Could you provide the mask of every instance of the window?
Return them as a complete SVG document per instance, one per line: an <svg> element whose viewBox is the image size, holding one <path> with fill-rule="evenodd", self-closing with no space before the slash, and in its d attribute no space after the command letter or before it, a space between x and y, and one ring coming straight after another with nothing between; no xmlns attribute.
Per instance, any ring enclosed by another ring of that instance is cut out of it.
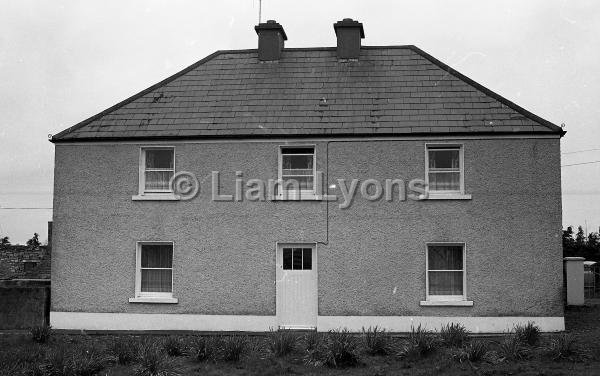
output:
<svg viewBox="0 0 600 376"><path fill-rule="evenodd" d="M280 194L284 196L289 195L293 197L303 196L307 197L314 196L315 164L315 152L314 147L283 147L280 149L279 172L279 180L281 181Z"/></svg>
<svg viewBox="0 0 600 376"><path fill-rule="evenodd" d="M283 248L283 270L312 270L312 248Z"/></svg>
<svg viewBox="0 0 600 376"><path fill-rule="evenodd" d="M136 297L172 297L173 285L173 243L165 242L144 242L138 243L137 260Z"/></svg>
<svg viewBox="0 0 600 376"><path fill-rule="evenodd" d="M426 181L428 185L429 192L435 195L441 193L460 194L464 193L463 172L463 155L461 146L443 145L427 145L426 150Z"/></svg>
<svg viewBox="0 0 600 376"><path fill-rule="evenodd" d="M174 162L174 148L142 148L140 176L140 185L141 193L170 193L171 189L169 185L170 180L173 176L175 171Z"/></svg>
<svg viewBox="0 0 600 376"><path fill-rule="evenodd" d="M427 300L434 300L450 301L454 300L465 300L466 295L465 288L464 244L429 244L427 247Z"/></svg>

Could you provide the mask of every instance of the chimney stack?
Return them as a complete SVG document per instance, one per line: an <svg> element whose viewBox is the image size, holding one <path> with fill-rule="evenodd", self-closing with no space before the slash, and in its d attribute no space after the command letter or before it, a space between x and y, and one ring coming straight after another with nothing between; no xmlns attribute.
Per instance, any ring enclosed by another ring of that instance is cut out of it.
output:
<svg viewBox="0 0 600 376"><path fill-rule="evenodd" d="M255 27L255 30L258 35L258 56L260 61L276 61L280 60L282 51L284 47L284 41L288 39L283 28L280 24L273 20L269 20L265 23L261 23Z"/></svg>
<svg viewBox="0 0 600 376"><path fill-rule="evenodd" d="M333 26L337 37L337 55L339 59L358 59L360 54L361 40L365 37L362 23L353 20L349 18L346 18L341 21L336 22Z"/></svg>

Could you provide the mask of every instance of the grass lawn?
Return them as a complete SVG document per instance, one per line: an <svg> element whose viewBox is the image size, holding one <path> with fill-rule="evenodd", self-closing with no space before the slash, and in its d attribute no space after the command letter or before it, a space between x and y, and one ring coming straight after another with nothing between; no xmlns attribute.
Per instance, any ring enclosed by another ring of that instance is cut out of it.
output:
<svg viewBox="0 0 600 376"><path fill-rule="evenodd" d="M391 337L382 332L359 335L350 335L343 333L319 335L301 335L294 333L273 333L268 336L180 336L72 335L53 333L45 343L35 343L29 334L0 334L0 375L37 375L41 376L80 375L165 375L419 375L600 375L600 306L567 309L566 316L568 337L576 342L563 341L564 335L542 335L534 346L526 344L526 340L535 336L518 337L514 335L494 338L472 337L468 339L459 331L447 331L445 336L425 331L415 331L411 337ZM368 351L388 353L386 355L370 355ZM449 344L453 341L459 341L453 347Z"/></svg>

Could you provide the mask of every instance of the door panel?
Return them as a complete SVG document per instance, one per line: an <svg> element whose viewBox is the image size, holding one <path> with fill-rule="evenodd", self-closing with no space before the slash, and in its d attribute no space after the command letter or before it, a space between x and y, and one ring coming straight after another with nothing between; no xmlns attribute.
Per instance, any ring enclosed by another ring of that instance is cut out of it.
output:
<svg viewBox="0 0 600 376"><path fill-rule="evenodd" d="M316 328L317 314L317 261L316 248L314 244L287 244L278 246L277 252L276 273L277 277L276 288L276 305L279 328L300 329Z"/></svg>

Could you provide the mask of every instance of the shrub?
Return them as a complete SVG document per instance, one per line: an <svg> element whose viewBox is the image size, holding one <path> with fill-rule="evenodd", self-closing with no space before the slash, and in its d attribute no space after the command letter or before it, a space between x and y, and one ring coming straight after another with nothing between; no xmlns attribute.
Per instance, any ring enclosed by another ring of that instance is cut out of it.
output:
<svg viewBox="0 0 600 376"><path fill-rule="evenodd" d="M33 376L41 374L41 372L38 368L40 360L43 359L43 352L39 351L40 346L38 345L34 347L30 346L7 347L0 349L0 376L29 375ZM37 373L33 372L37 370Z"/></svg>
<svg viewBox="0 0 600 376"><path fill-rule="evenodd" d="M271 330L268 337L268 346L271 353L278 357L286 355L292 352L296 344L297 340L297 335L289 330L281 330L275 331Z"/></svg>
<svg viewBox="0 0 600 376"><path fill-rule="evenodd" d="M165 354L159 344L150 340L148 340L141 343L139 347L137 361L138 364L134 367L134 374L137 376L174 376L180 374L174 363L174 361Z"/></svg>
<svg viewBox="0 0 600 376"><path fill-rule="evenodd" d="M517 324L514 328L515 335L520 342L527 345L534 346L538 344L540 337L540 329L534 322L530 321L525 325Z"/></svg>
<svg viewBox="0 0 600 376"><path fill-rule="evenodd" d="M528 358L530 354L528 350L523 345L519 338L514 335L507 335L502 342L498 343L498 352L500 357L504 360L519 360Z"/></svg>
<svg viewBox="0 0 600 376"><path fill-rule="evenodd" d="M388 355L391 351L391 336L385 330L376 326L374 327L369 327L368 329L362 328L363 339L367 352L372 355Z"/></svg>
<svg viewBox="0 0 600 376"><path fill-rule="evenodd" d="M416 359L427 356L435 351L439 345L436 337L433 332L427 330L420 325L415 329L413 325L406 341L398 354L401 358L412 359Z"/></svg>
<svg viewBox="0 0 600 376"><path fill-rule="evenodd" d="M268 338L264 337L249 337L248 342L245 353L249 355L249 354L253 354L264 358L271 354L268 348Z"/></svg>
<svg viewBox="0 0 600 376"><path fill-rule="evenodd" d="M71 375L84 376L91 376L96 374L105 368L109 360L106 356L96 349L92 348L93 349L84 349L73 353L70 359L70 363L72 371Z"/></svg>
<svg viewBox="0 0 600 376"><path fill-rule="evenodd" d="M302 337L301 341L303 345L305 350L310 351L314 349L320 345L323 341L323 334L318 332L316 330L314 331L309 332Z"/></svg>
<svg viewBox="0 0 600 376"><path fill-rule="evenodd" d="M326 334L316 333L316 332L307 334L302 341L305 342L306 352L304 359L305 363L315 366L319 366L326 365L332 367L343 367L354 366L359 363L358 348L358 339L346 329L340 330L330 331Z"/></svg>
<svg viewBox="0 0 600 376"><path fill-rule="evenodd" d="M328 349L324 340L322 341L318 341L313 343L311 347L306 349L306 352L304 356L304 362L309 365L318 367L323 365L329 362L329 354Z"/></svg>
<svg viewBox="0 0 600 376"><path fill-rule="evenodd" d="M44 362L40 368L44 370L44 374L47 375L57 376L62 375L68 375L71 370L70 359L70 355L67 350L66 346L58 346L58 347L51 349L47 354Z"/></svg>
<svg viewBox="0 0 600 376"><path fill-rule="evenodd" d="M136 359L137 355L138 347L137 341L130 337L116 337L113 341L108 348L108 353L113 356L116 360L118 364L124 365L128 364L132 362Z"/></svg>
<svg viewBox="0 0 600 376"><path fill-rule="evenodd" d="M545 354L555 361L564 360L576 360L585 356L584 352L578 345L575 339L569 334L564 333L562 334L556 335L551 338L549 346L545 350Z"/></svg>
<svg viewBox="0 0 600 376"><path fill-rule="evenodd" d="M346 329L329 331L326 342L326 346L328 357L325 364L334 367L345 367L357 365L359 361L358 350L358 339Z"/></svg>
<svg viewBox="0 0 600 376"><path fill-rule="evenodd" d="M488 343L481 341L473 341L465 346L465 350L467 354L467 359L470 361L475 362L483 360L488 352Z"/></svg>
<svg viewBox="0 0 600 376"><path fill-rule="evenodd" d="M45 361L37 371L43 375L54 376L92 376L104 369L109 359L96 349L69 349L64 346L60 346L51 349L48 353Z"/></svg>
<svg viewBox="0 0 600 376"><path fill-rule="evenodd" d="M0 363L0 376L12 376L22 374L24 374L26 371L25 365L15 362L7 362L9 361Z"/></svg>
<svg viewBox="0 0 600 376"><path fill-rule="evenodd" d="M247 349L248 344L249 340L247 335L232 335L228 336L221 337L221 344L220 348L221 352L221 357L226 361L232 361L236 362L240 360L240 359Z"/></svg>
<svg viewBox="0 0 600 376"><path fill-rule="evenodd" d="M486 343L481 341L473 341L460 348L455 348L451 354L454 359L464 363L464 361L477 362L483 360L488 352L488 347Z"/></svg>
<svg viewBox="0 0 600 376"><path fill-rule="evenodd" d="M163 348L167 355L174 357L179 356L185 355L186 351L186 345L182 338L177 336L169 336L163 340L162 343Z"/></svg>
<svg viewBox="0 0 600 376"><path fill-rule="evenodd" d="M29 365L32 363L39 363L45 359L45 347L37 344L27 344L27 345L11 347L6 347L0 351L0 371L12 364L21 365Z"/></svg>
<svg viewBox="0 0 600 376"><path fill-rule="evenodd" d="M465 343L469 341L469 332L463 325L456 323L450 323L441 327L440 333L440 337L442 342L447 346L462 347Z"/></svg>
<svg viewBox="0 0 600 376"><path fill-rule="evenodd" d="M50 325L49 325L43 324L45 325L35 326L30 328L30 332L32 340L37 343L45 343L48 341L52 334L52 329Z"/></svg>
<svg viewBox="0 0 600 376"><path fill-rule="evenodd" d="M219 344L216 337L197 336L191 340L191 355L198 361L202 362L210 360L214 360L218 352L218 348Z"/></svg>

